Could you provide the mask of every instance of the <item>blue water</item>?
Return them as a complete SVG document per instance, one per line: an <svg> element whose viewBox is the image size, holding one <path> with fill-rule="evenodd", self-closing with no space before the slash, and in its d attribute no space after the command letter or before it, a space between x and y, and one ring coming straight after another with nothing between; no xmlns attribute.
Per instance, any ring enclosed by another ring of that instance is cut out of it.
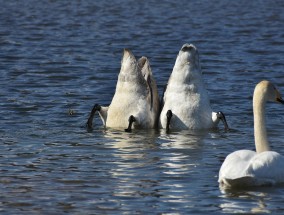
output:
<svg viewBox="0 0 284 215"><path fill-rule="evenodd" d="M262 213L283 214L284 187L275 187L227 191L220 190L217 182L219 169L226 155L238 149L254 149L252 106L252 95L255 84L264 79L272 81L284 94L284 12L283 0L226 1L196 0L166 1L151 0L147 1L122 0L102 1L83 0L79 1L33 1L8 1L0 0L0 141L0 214L143 214ZM84 126L94 103L105 105L109 104L114 94L123 48L129 48L137 57L148 56L161 95L173 67L178 51L184 43L193 43L199 50L204 80L210 96L213 109L223 111L232 130L225 133L222 128L212 131L201 132L183 131L167 134L162 130L140 130L129 133L110 129L104 130L99 117L94 118L95 129L89 133ZM267 108L268 134L273 150L284 154L283 130L283 105L269 104Z"/></svg>

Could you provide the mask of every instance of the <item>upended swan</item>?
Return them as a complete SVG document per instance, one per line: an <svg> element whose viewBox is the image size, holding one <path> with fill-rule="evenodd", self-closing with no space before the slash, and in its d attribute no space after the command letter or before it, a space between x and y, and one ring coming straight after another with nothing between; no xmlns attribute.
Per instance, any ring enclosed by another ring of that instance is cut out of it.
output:
<svg viewBox="0 0 284 215"><path fill-rule="evenodd" d="M228 155L220 168L218 181L223 188L234 187L252 186L273 185L277 183L284 183L284 157L278 153L270 150L270 148L267 137L265 115L265 105L267 101L275 101L284 104L284 102L279 93L272 83L268 81L262 81L257 84L254 91L253 100L254 130L254 134L256 151L246 150L242 150L236 151Z"/></svg>
<svg viewBox="0 0 284 215"><path fill-rule="evenodd" d="M224 114L221 112L213 112L211 107L209 98L203 82L201 69L199 62L199 56L197 48L191 44L184 44L179 52L172 72L162 99L163 107L160 115L159 126L161 128L166 128L167 132L170 129L180 129L178 130L187 129L208 129L216 127L221 119L225 125L225 129L229 129Z"/></svg>
<svg viewBox="0 0 284 215"><path fill-rule="evenodd" d="M151 70L149 60L145 57L141 57L138 62L135 57L129 49L124 49L123 55L121 63L121 67L116 87L116 90L110 105L106 108L95 103L87 122L87 127L92 128L93 119L96 111L98 111L103 123L105 127L114 128L127 128L124 130L130 132L132 128L155 128L158 122L159 108L159 98L156 83Z"/></svg>

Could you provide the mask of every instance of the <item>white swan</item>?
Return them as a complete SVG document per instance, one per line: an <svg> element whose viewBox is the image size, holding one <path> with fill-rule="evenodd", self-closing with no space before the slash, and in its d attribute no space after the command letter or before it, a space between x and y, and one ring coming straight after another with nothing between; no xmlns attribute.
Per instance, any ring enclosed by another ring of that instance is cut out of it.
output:
<svg viewBox="0 0 284 215"><path fill-rule="evenodd" d="M160 128L173 129L207 129L216 127L220 119L224 122L226 130L228 127L225 118L222 112L213 112L210 103L208 95L203 82L201 69L199 62L199 56L197 48L191 44L184 44L179 52L172 72L162 99L163 99L163 108L160 115L159 124Z"/></svg>
<svg viewBox="0 0 284 215"><path fill-rule="evenodd" d="M220 169L218 182L220 183L221 187L256 186L267 185L284 182L284 157L278 153L270 150L269 144L267 138L265 123L265 105L267 101L274 101L284 103L279 93L272 83L268 81L262 81L257 84L254 91L253 100L254 128L254 132L256 152L248 150L242 150L236 151L228 155L225 160Z"/></svg>
<svg viewBox="0 0 284 215"><path fill-rule="evenodd" d="M91 128L94 115L97 110L103 122L106 127L117 128L127 128L126 131L131 131L132 127L137 128L155 128L157 122L159 111L159 98L156 83L152 74L149 62L147 58L143 56L137 63L136 59L130 50L124 49L121 65L121 69L119 74L115 93L109 107L103 107L97 104L93 108L87 123L87 127Z"/></svg>

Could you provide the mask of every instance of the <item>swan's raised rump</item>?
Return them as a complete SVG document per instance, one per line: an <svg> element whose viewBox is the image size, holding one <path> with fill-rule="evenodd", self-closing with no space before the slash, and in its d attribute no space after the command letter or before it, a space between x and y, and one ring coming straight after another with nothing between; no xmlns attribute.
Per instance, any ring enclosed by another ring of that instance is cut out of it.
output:
<svg viewBox="0 0 284 215"><path fill-rule="evenodd" d="M124 52L121 64L121 69L118 78L115 94L110 105L108 109L106 124L107 127L118 128L127 128L129 116L133 115L136 120L134 123L134 128L154 128L157 120L158 113L153 110L153 103L160 99L155 97L156 100L153 101L152 95L158 95L156 84L152 75L151 70L149 73L150 67L147 63L147 68L145 72L148 74L150 80L153 80L151 86L149 86L142 73L142 69L138 64L134 56L129 49L125 49ZM148 58L144 61L148 63ZM156 106L160 104L155 104Z"/></svg>
<svg viewBox="0 0 284 215"><path fill-rule="evenodd" d="M167 120L166 114L168 110L171 110L173 114L170 124L170 129L205 129L213 127L212 114L209 98L202 79L202 75L199 63L199 56L197 48L193 45L185 44L182 47L178 55L172 72L168 82L167 87L164 93L163 101L164 105L160 117L160 128L166 128Z"/></svg>

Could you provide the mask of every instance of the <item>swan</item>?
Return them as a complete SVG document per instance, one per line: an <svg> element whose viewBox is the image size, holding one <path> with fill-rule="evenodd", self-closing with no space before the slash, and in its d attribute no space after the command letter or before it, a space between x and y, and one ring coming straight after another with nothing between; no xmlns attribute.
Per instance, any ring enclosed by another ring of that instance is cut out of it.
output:
<svg viewBox="0 0 284 215"><path fill-rule="evenodd" d="M274 151L270 151L270 148L267 137L265 115L265 105L267 101L275 101L284 104L284 102L280 94L271 82L265 80L258 83L255 88L253 96L254 133L256 151L246 150L239 150L232 153L227 156L220 169L218 183L219 181L221 187L232 187L251 186L274 185L274 184L284 182L284 156Z"/></svg>
<svg viewBox="0 0 284 215"><path fill-rule="evenodd" d="M229 129L224 114L221 112L213 112L211 107L209 98L203 82L201 69L199 62L199 56L197 48L191 44L184 44L179 52L173 69L162 98L163 107L160 115L159 124L159 128L164 128L168 131L170 129L208 129L216 127L221 119L225 125L225 129Z"/></svg>
<svg viewBox="0 0 284 215"><path fill-rule="evenodd" d="M105 127L116 128L127 128L124 130L130 132L132 128L155 128L157 124L159 109L159 98L156 83L152 73L149 61L147 57L142 57L137 61L132 52L128 49L124 49L121 65L120 73L119 74L115 93L112 99L111 103L108 107L100 106L99 104L95 104L87 121L87 127L91 129L94 116L97 110Z"/></svg>

